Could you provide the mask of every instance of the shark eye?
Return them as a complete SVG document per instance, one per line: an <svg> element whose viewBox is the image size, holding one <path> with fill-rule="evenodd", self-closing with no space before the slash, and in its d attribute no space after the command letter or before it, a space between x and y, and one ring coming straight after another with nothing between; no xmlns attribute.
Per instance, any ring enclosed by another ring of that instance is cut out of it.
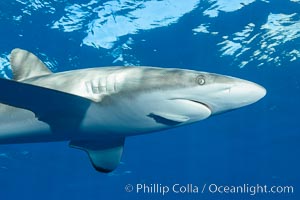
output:
<svg viewBox="0 0 300 200"><path fill-rule="evenodd" d="M205 83L205 77L203 75L199 75L198 77L197 75L196 82L200 85L204 85Z"/></svg>

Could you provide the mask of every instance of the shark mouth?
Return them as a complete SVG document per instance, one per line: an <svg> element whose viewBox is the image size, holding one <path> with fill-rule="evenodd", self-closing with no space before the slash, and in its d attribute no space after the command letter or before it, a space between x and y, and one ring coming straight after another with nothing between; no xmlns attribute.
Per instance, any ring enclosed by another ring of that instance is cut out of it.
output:
<svg viewBox="0 0 300 200"><path fill-rule="evenodd" d="M184 119L184 116L176 115L172 115L164 113L151 113L147 115L147 116L151 118L157 123L162 124L168 126L175 126L180 124L184 122L185 121L189 120L189 118Z"/></svg>
<svg viewBox="0 0 300 200"><path fill-rule="evenodd" d="M206 107L207 109L212 110L210 106L205 103L195 100L191 99L178 98L174 98L172 99L168 99L170 100L174 100L187 101L188 103L188 101L192 103L196 103Z"/></svg>
<svg viewBox="0 0 300 200"><path fill-rule="evenodd" d="M210 106L202 102L194 100L186 99L181 99L184 100L192 102L197 103L208 108L210 110L211 110Z"/></svg>
<svg viewBox="0 0 300 200"><path fill-rule="evenodd" d="M149 113L147 116L151 118L157 123L162 124L168 126L174 126L193 122L205 119L211 115L211 110L208 105L205 104L201 102L187 99L181 99L177 98L175 99L170 99L171 101L176 102L176 106L169 110L162 110Z"/></svg>

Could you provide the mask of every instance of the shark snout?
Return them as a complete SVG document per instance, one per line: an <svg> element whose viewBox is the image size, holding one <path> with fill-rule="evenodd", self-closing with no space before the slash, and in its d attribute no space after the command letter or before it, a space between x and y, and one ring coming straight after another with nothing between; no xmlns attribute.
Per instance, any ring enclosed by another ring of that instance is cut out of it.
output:
<svg viewBox="0 0 300 200"><path fill-rule="evenodd" d="M215 87L215 90L211 92L211 95L207 95L204 99L201 95L198 101L204 103L212 112L212 114L217 114L232 110L252 104L258 101L263 98L266 94L266 89L258 84L248 81L240 79L233 78L229 83L223 85L221 84Z"/></svg>
<svg viewBox="0 0 300 200"><path fill-rule="evenodd" d="M266 89L263 87L255 83L247 81L243 81L238 84L235 85L229 89L229 96L233 97L236 101L237 102L239 102L239 107L248 105L254 103L258 101L266 95Z"/></svg>

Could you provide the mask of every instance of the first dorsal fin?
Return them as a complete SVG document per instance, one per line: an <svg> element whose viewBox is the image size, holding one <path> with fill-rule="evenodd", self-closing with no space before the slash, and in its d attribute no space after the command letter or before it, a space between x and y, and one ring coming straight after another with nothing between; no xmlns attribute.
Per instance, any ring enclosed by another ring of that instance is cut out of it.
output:
<svg viewBox="0 0 300 200"><path fill-rule="evenodd" d="M38 57L28 51L17 48L13 50L12 51L10 57L10 62L13 74L13 79L19 81L27 79L34 77L39 76L50 74L52 73L44 64Z"/></svg>

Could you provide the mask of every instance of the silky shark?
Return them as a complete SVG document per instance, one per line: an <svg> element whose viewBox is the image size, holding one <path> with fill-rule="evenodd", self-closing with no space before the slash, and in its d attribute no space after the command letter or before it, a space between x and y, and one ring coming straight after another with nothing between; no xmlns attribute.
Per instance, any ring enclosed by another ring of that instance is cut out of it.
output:
<svg viewBox="0 0 300 200"><path fill-rule="evenodd" d="M0 79L0 144L64 141L70 141L70 146L81 149L87 152L94 167L100 172L111 172L117 167L121 159L124 143L126 137L168 129L196 122L207 118L211 116L251 104L265 96L266 90L262 87L252 82L228 76L190 70L171 68L143 67L105 67L84 69L53 73L34 55L26 50L14 49L10 56L10 62L13 74L13 80L5 79Z"/></svg>

